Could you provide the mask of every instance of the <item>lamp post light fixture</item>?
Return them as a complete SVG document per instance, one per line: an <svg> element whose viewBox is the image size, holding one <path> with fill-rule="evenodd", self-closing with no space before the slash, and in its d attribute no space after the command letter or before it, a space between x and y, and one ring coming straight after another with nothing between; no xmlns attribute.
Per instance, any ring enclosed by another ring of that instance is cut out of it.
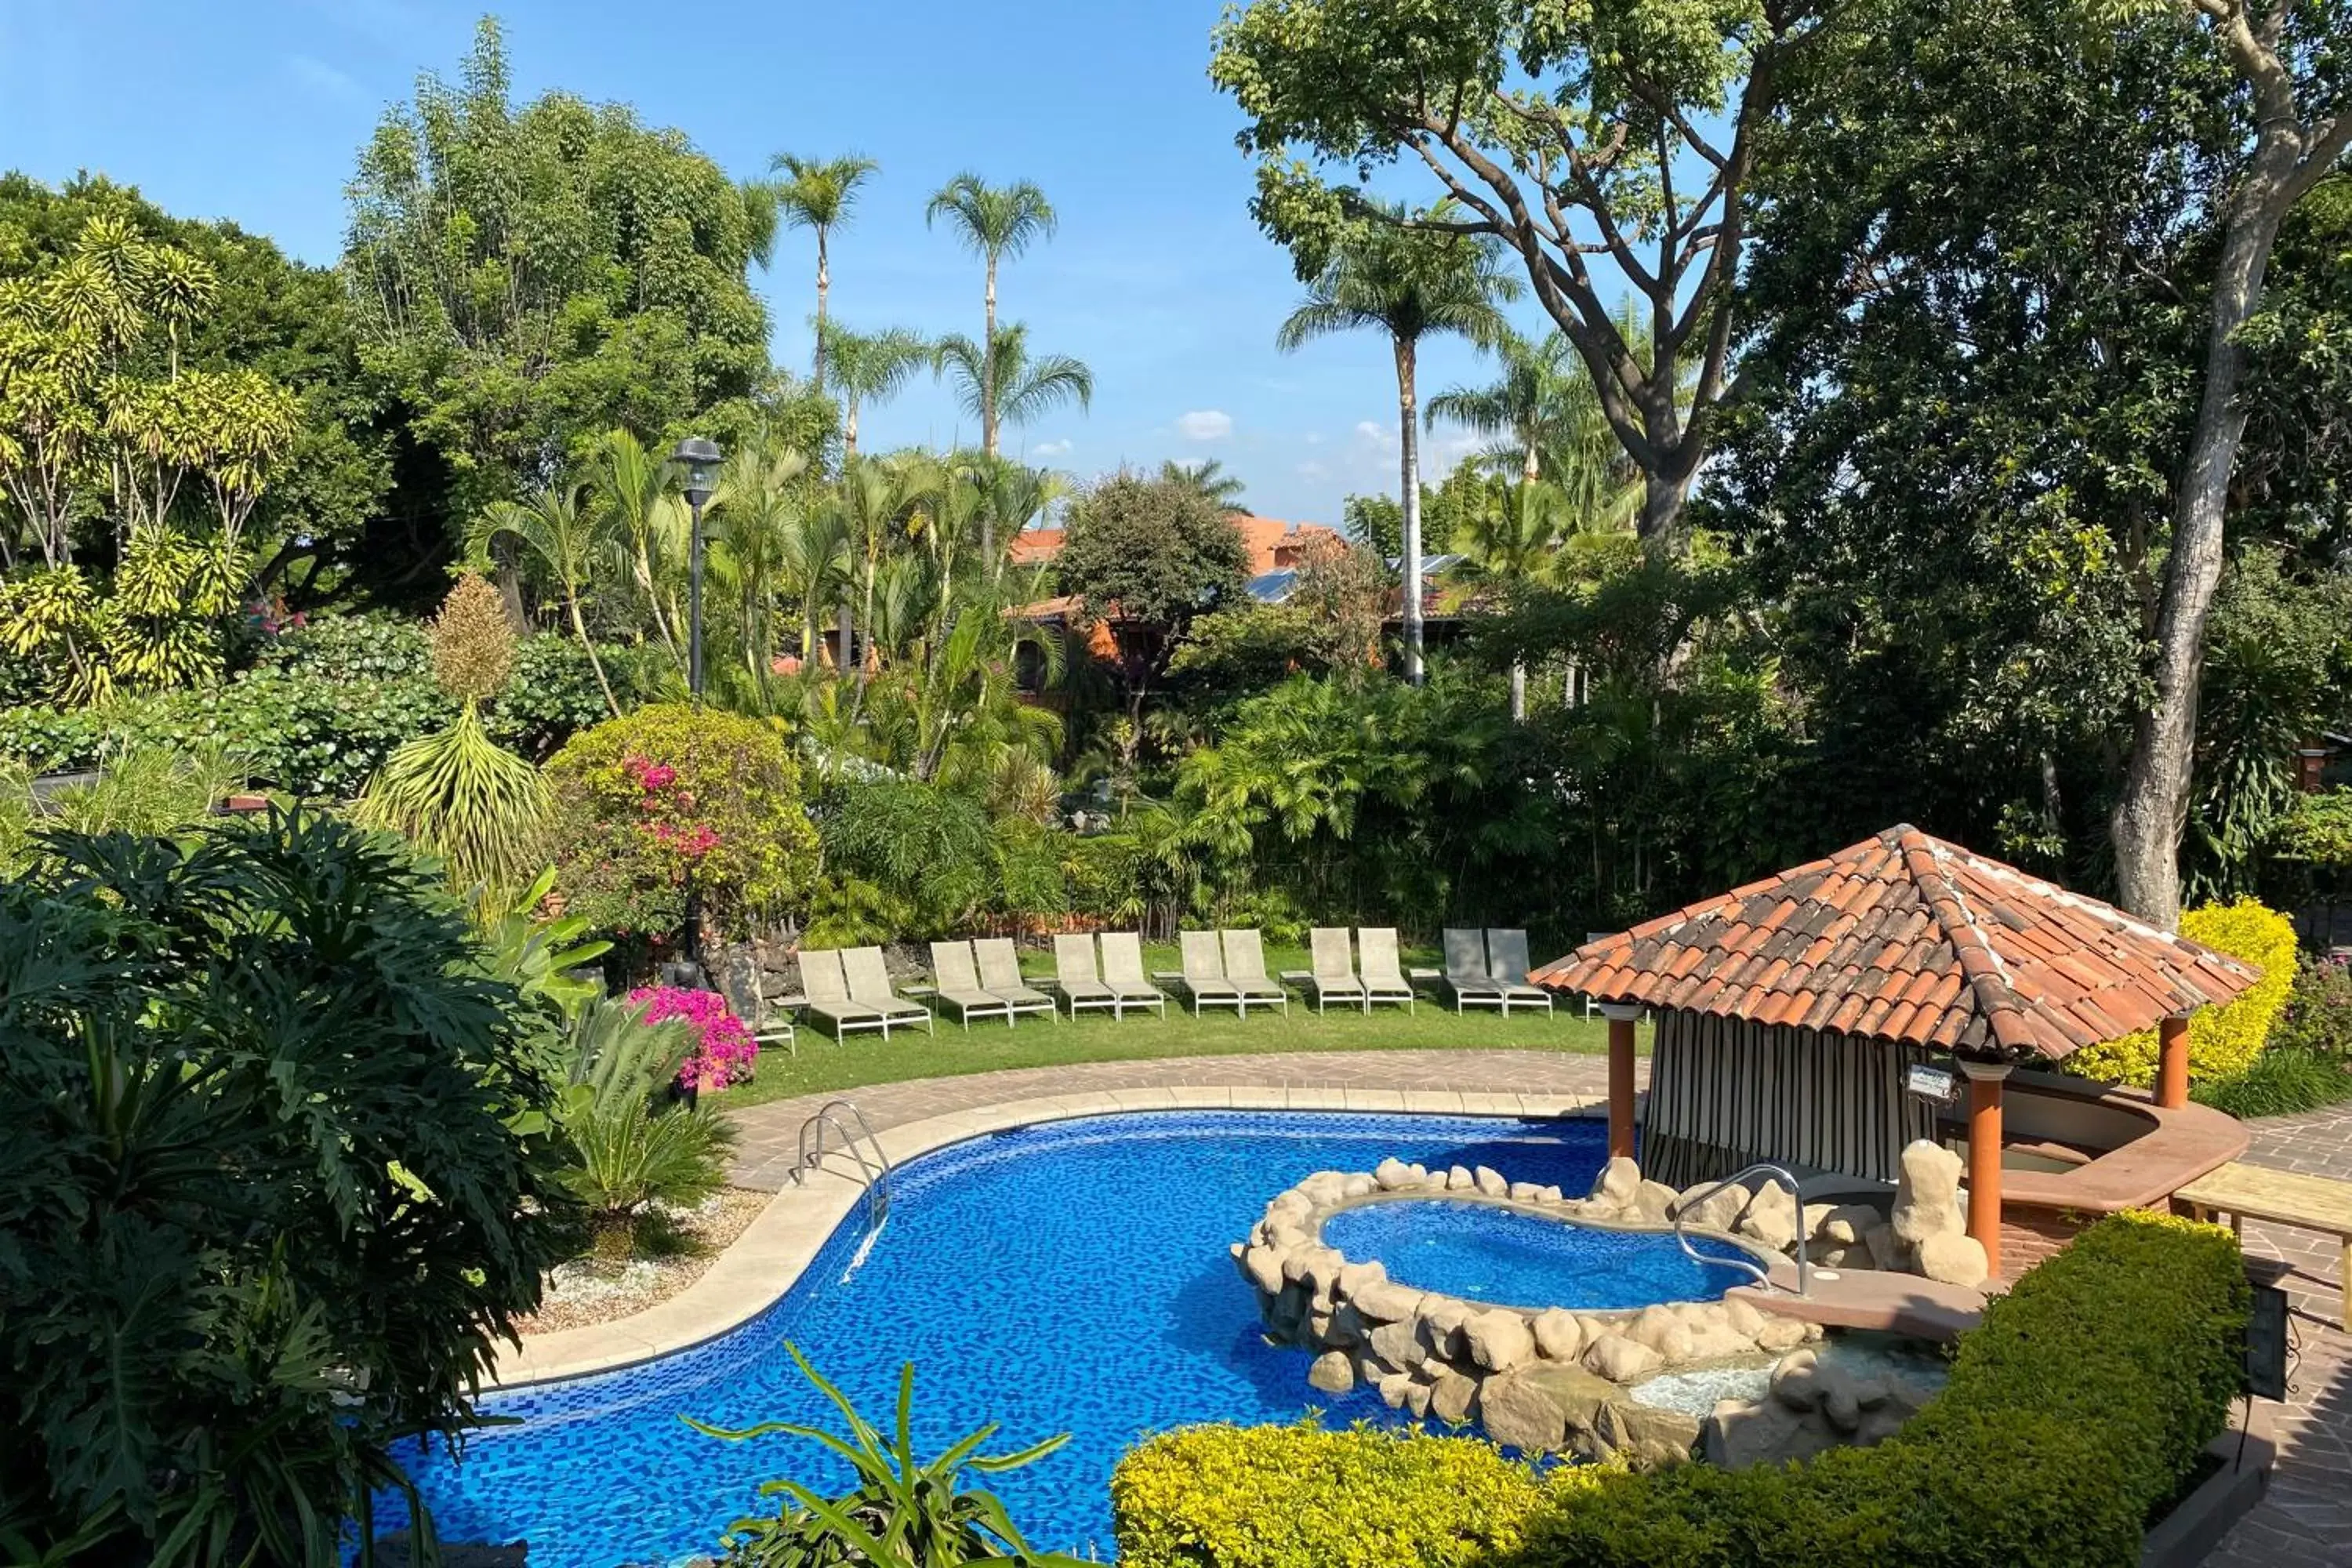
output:
<svg viewBox="0 0 2352 1568"><path fill-rule="evenodd" d="M716 477L722 455L717 445L705 437L690 437L680 441L671 456L686 470L683 492L690 509L688 688L697 702L703 693L702 627L701 599L704 548L702 510L714 492Z"/></svg>
<svg viewBox="0 0 2352 1568"><path fill-rule="evenodd" d="M722 455L717 444L704 437L690 437L678 442L671 456L684 471L683 493L690 508L688 685L692 699L698 707L703 692L702 583L704 557L703 509L712 496ZM698 879L690 864L687 869L681 972L671 982L698 988L705 984L701 964L701 909Z"/></svg>

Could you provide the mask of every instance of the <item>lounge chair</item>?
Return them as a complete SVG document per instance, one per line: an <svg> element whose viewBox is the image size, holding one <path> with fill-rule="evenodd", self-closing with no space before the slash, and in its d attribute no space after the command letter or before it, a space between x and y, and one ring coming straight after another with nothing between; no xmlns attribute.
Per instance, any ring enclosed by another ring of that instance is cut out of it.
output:
<svg viewBox="0 0 2352 1568"><path fill-rule="evenodd" d="M1179 933L1183 984L1192 998L1196 1017L1206 1005L1234 1005L1239 1012L1246 1009L1241 991L1226 978L1218 934L1213 931L1182 931Z"/></svg>
<svg viewBox="0 0 2352 1568"><path fill-rule="evenodd" d="M809 1011L830 1024L837 1041L852 1030L884 1028L884 1018L879 1010L852 999L846 982L841 952L835 950L803 950L798 954L803 993Z"/></svg>
<svg viewBox="0 0 2352 1568"><path fill-rule="evenodd" d="M1014 1014L1042 1012L1058 1022L1058 1014L1053 997L1029 985L1022 975L1016 947L1009 938L977 939L972 945L978 959L981 983L990 993L1003 999Z"/></svg>
<svg viewBox="0 0 2352 1568"><path fill-rule="evenodd" d="M1488 966L1483 931L1448 928L1443 932L1445 983L1454 994L1457 1013L1474 1005L1494 1005L1507 1013L1507 992L1494 982Z"/></svg>
<svg viewBox="0 0 2352 1568"><path fill-rule="evenodd" d="M1504 991L1503 1010L1507 1016L1512 1005L1539 1006L1548 1013L1553 1009L1553 996L1549 991L1528 983L1530 966L1527 932L1520 929L1488 929L1486 933L1490 976Z"/></svg>
<svg viewBox="0 0 2352 1568"><path fill-rule="evenodd" d="M1014 1022L1011 1001L984 989L975 968L972 944L967 941L932 942L930 951L938 1001L958 1009L961 1023L967 1031L973 1016L1003 1017L1010 1028Z"/></svg>
<svg viewBox="0 0 2352 1568"><path fill-rule="evenodd" d="M749 966L752 1009L745 1021L751 1031L756 1049L764 1050L775 1044L783 1044L792 1055L797 1055L796 1029L787 1010L780 1006L772 1007L766 994L761 969L756 962Z"/></svg>
<svg viewBox="0 0 2352 1568"><path fill-rule="evenodd" d="M1117 1016L1122 1018L1128 1005L1158 1009L1164 1020L1167 994L1151 982L1145 971L1139 935L1134 932L1104 932L1100 938L1103 979L1117 998Z"/></svg>
<svg viewBox="0 0 2352 1568"><path fill-rule="evenodd" d="M1411 1011L1417 1011L1417 996L1401 966L1398 934L1394 928L1360 928L1357 933L1361 980L1364 986L1366 1011L1375 1003L1404 1003Z"/></svg>
<svg viewBox="0 0 2352 1568"><path fill-rule="evenodd" d="M1055 937L1055 984L1065 998L1074 1019L1082 1007L1113 1010L1116 1017L1121 1003L1118 993L1097 976L1093 936L1066 934Z"/></svg>
<svg viewBox="0 0 2352 1568"><path fill-rule="evenodd" d="M1318 1014L1325 1012L1328 1002L1335 997L1346 1004L1359 1005L1369 1011L1365 984L1355 973L1351 959L1349 931L1345 928L1314 928L1310 934L1311 967L1308 979L1314 989Z"/></svg>
<svg viewBox="0 0 2352 1568"><path fill-rule="evenodd" d="M892 989L881 948L870 946L842 951L841 961L851 1001L876 1013L886 1041L892 1026L921 1022L929 1032L935 1032L935 1019L930 1010L899 995Z"/></svg>
<svg viewBox="0 0 2352 1568"><path fill-rule="evenodd" d="M1278 1003L1286 1013L1289 997L1286 989L1266 972L1260 931L1254 930L1225 930L1221 932L1225 978L1239 993L1241 1015L1244 1016L1250 1003Z"/></svg>

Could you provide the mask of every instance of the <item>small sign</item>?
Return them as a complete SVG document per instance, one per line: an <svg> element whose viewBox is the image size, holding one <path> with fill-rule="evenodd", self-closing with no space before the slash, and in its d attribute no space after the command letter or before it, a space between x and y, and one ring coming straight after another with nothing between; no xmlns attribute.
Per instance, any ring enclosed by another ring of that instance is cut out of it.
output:
<svg viewBox="0 0 2352 1568"><path fill-rule="evenodd" d="M1957 1097L1957 1083L1954 1074L1945 1069L1921 1065L1913 1065L1906 1070L1906 1088L1910 1093L1938 1103L1951 1103Z"/></svg>

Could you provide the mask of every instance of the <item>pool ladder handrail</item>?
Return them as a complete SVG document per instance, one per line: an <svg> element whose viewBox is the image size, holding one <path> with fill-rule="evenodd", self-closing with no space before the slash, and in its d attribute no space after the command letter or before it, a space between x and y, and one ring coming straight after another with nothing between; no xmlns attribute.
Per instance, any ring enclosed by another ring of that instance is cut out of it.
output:
<svg viewBox="0 0 2352 1568"><path fill-rule="evenodd" d="M825 1132L829 1127L838 1135L841 1151L857 1160L865 1187L868 1225L878 1227L887 1217L889 1206L893 1164L858 1107L849 1099L837 1099L825 1103L802 1124L799 1136L799 1155L792 1175L795 1184L804 1184L807 1173L821 1166L826 1152Z"/></svg>
<svg viewBox="0 0 2352 1568"><path fill-rule="evenodd" d="M1710 1258L1699 1253L1685 1232L1690 1213L1719 1193L1752 1175L1766 1174L1776 1178L1790 1194L1796 1212L1797 1297L1809 1296L1810 1275L1801 1193L1796 1177L1785 1165L1760 1161L1723 1178L1696 1197L1677 1205L1672 1231L1683 1252L1700 1264L1716 1263L1745 1270L1753 1276L1758 1285L1768 1290L1775 1289L1768 1270L1748 1258Z"/></svg>

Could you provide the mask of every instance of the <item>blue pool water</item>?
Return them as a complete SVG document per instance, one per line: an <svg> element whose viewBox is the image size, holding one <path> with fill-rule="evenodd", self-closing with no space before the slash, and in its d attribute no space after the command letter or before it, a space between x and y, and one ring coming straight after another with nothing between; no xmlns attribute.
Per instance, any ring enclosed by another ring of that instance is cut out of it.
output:
<svg viewBox="0 0 2352 1568"><path fill-rule="evenodd" d="M1377 1203L1335 1214L1322 1225L1323 1239L1353 1261L1379 1259L1391 1279L1427 1290L1497 1304L1603 1310L1640 1307L1660 1301L1710 1300L1753 1276L1727 1263L1693 1259L1670 1235L1590 1226L1476 1203L1415 1199ZM1693 1245L1710 1259L1746 1259L1749 1255L1728 1243L1694 1237Z"/></svg>
<svg viewBox="0 0 2352 1568"><path fill-rule="evenodd" d="M668 1563L711 1550L730 1521L761 1509L758 1483L783 1473L824 1489L842 1483L846 1470L808 1443L782 1436L731 1444L691 1431L681 1415L733 1427L780 1419L838 1425L782 1351L790 1339L875 1419L887 1419L900 1363L915 1362L918 1446L931 1453L989 1420L1001 1423L997 1453L1068 1430L1072 1443L1039 1464L993 1481L1036 1546L1112 1556L1107 1479L1117 1457L1143 1434L1197 1420L1287 1421L1316 1406L1335 1421L1391 1418L1366 1391L1338 1400L1306 1387L1307 1352L1263 1345L1253 1295L1227 1256L1276 1193L1318 1169L1368 1170L1389 1154L1436 1167L1490 1165L1512 1178L1585 1191L1603 1161L1605 1132L1600 1122L1204 1111L1120 1116L1046 1124L957 1143L899 1168L890 1217L862 1264L850 1268L866 1237L853 1215L779 1301L748 1324L703 1346L608 1374L491 1395L484 1412L520 1422L475 1434L459 1462L438 1449L404 1454L446 1541L530 1542L532 1568L599 1568ZM380 1522L400 1529L402 1510L387 1502Z"/></svg>

